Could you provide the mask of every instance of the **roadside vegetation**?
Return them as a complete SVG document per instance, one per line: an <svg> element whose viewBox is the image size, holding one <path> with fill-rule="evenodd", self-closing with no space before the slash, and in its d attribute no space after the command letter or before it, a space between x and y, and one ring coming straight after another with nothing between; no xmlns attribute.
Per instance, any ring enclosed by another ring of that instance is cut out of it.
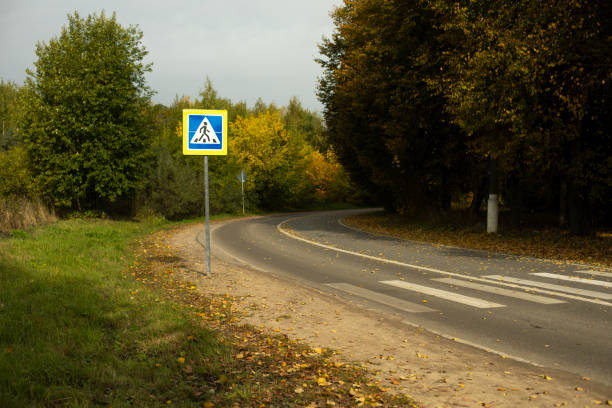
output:
<svg viewBox="0 0 612 408"><path fill-rule="evenodd" d="M467 202L474 219L490 194L495 194L503 210L510 210L513 228L528 228L531 214L556 214L551 223L578 235L587 235L612 226L612 140L609 110L612 81L611 2L606 0L486 1L425 0L419 1L347 0L331 13L336 30L320 44L320 64L323 69L318 88L329 140L352 179L388 210L411 216L448 213L457 203Z"/></svg>
<svg viewBox="0 0 612 408"><path fill-rule="evenodd" d="M158 241L144 235L171 225L162 220L122 221L79 219L62 221L30 232L14 231L11 237L0 238L0 403L2 407L101 406L179 406L183 407L252 406L346 406L362 404L384 406L415 406L409 399L385 395L383 388L373 383L365 370L338 361L331 350L313 349L280 335L271 336L240 324L230 297L219 295L202 296L181 275L181 261Z"/></svg>
<svg viewBox="0 0 612 408"><path fill-rule="evenodd" d="M153 67L143 62L147 52L142 44L143 34L136 26L122 27L114 15L108 16L104 12L83 17L76 13L72 14L58 36L39 43L35 48L36 60L23 85L0 81L0 180L0 232L26 228L42 221L74 214L122 216L153 215L175 220L201 216L204 210L202 157L184 156L182 152L182 110L188 108L223 109L228 110L230 155L210 158L209 163L211 213L242 213L242 190L238 175L242 170L247 174L244 187L246 211L251 212L308 208L358 201L360 197L324 136L325 127L319 114L304 108L295 96L284 106L269 104L260 99L250 108L244 101L234 102L217 94L209 77L203 78L202 87L196 97L178 95L170 106L151 103L154 92L145 81L145 76ZM35 216L24 217L13 209L22 207L24 202L28 202Z"/></svg>

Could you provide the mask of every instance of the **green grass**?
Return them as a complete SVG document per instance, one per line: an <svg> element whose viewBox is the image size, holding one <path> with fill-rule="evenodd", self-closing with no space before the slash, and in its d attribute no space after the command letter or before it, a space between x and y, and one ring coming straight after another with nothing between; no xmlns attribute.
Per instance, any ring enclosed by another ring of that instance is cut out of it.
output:
<svg viewBox="0 0 612 408"><path fill-rule="evenodd" d="M164 227L164 222L128 222L85 220L72 220L60 222L31 232L21 232L0 240L0 407L74 406L166 406L170 403L181 406L200 406L224 387L217 381L229 356L229 348L221 343L215 334L202 328L187 311L154 290L145 289L128 272L133 259L130 244L138 237Z"/></svg>
<svg viewBox="0 0 612 408"><path fill-rule="evenodd" d="M172 406L188 407L239 406L308 406L313 402L319 405L353 406L363 402L398 407L415 407L417 403L402 395L386 395L382 386L373 383L369 373L358 366L336 364L333 352L313 349L280 335L272 336L240 323L239 313L229 295L202 294L180 275L182 261L167 244L170 227L193 222L170 223L152 220L136 222L72 218L31 231L17 230L0 240L0 407L149 407Z"/></svg>

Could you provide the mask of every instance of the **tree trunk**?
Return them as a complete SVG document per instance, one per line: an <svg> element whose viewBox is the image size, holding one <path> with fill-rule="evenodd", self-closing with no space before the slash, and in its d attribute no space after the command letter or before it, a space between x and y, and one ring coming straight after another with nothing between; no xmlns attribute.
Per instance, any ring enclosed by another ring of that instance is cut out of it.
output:
<svg viewBox="0 0 612 408"><path fill-rule="evenodd" d="M511 199L510 197L511 207L511 220L513 228L520 228L521 217L523 206L523 195L522 193L520 179L518 175L514 174L510 178L509 182L510 186L510 191Z"/></svg>
<svg viewBox="0 0 612 408"><path fill-rule="evenodd" d="M486 188L486 184L487 178L482 176L479 174L472 178L472 187L473 195L472 200L470 204L469 211L469 216L472 220L476 220L482 203L485 196Z"/></svg>
<svg viewBox="0 0 612 408"><path fill-rule="evenodd" d="M567 182L564 180L562 180L560 185L559 198L559 227L563 228L567 228L567 199L568 201L567 192Z"/></svg>
<svg viewBox="0 0 612 408"><path fill-rule="evenodd" d="M590 235L592 231L590 219L590 203L584 191L580 191L573 183L568 183L568 204L569 222L568 224L570 233L576 235Z"/></svg>

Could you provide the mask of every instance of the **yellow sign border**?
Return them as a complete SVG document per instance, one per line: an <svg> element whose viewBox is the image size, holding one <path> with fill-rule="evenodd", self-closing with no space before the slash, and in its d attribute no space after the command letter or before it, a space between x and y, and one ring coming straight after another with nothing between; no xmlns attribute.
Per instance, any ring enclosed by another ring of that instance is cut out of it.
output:
<svg viewBox="0 0 612 408"><path fill-rule="evenodd" d="M204 156L215 155L227 155L228 145L228 131L227 110L190 109L183 109L183 119L182 123L183 137L183 155L200 155ZM189 149L189 130L188 119L189 115L222 115L222 130L223 136L221 141L222 143L222 148L213 150L193 149Z"/></svg>

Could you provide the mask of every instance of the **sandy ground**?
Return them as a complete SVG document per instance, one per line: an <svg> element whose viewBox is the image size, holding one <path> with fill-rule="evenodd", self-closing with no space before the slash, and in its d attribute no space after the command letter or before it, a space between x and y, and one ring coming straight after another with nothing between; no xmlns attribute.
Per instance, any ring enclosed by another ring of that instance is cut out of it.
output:
<svg viewBox="0 0 612 408"><path fill-rule="evenodd" d="M168 242L183 260L185 276L205 294L228 294L237 298L237 308L245 314L242 321L270 332L281 332L294 339L298 339L314 347L330 348L339 351L343 359L364 364L394 392L401 392L411 396L427 407L591 407L612 405L612 389L585 378L551 369L534 366L480 350L402 323L399 316L368 310L362 305L345 300L244 265L226 263L212 257L212 276L206 277L194 271L204 271L204 251L195 239L197 232L203 229L202 225L190 225L172 233Z"/></svg>

